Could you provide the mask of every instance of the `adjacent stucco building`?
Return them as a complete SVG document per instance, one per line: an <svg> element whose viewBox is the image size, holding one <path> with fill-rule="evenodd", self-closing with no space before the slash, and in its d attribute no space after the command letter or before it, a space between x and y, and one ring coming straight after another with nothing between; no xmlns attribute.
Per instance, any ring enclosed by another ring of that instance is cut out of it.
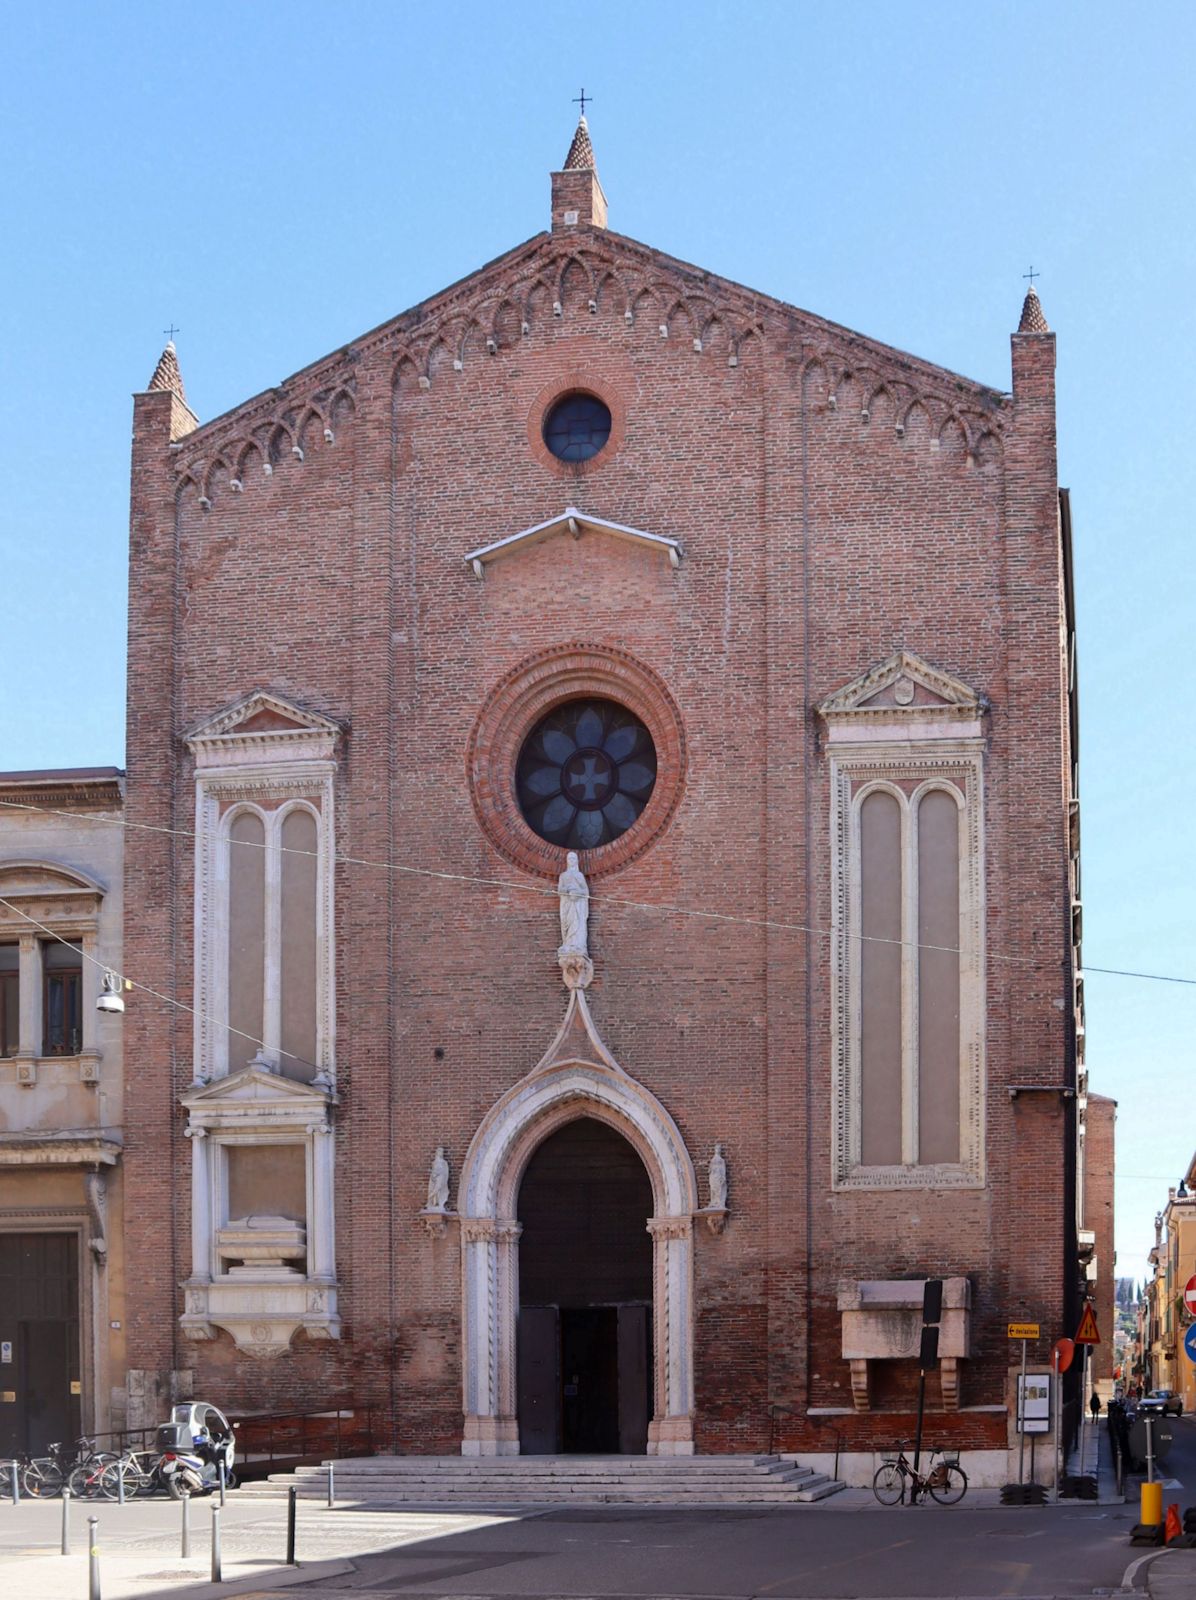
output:
<svg viewBox="0 0 1196 1600"><path fill-rule="evenodd" d="M0 774L0 1453L41 1452L51 1442L124 1425L126 1267L123 1246L123 1042L120 1016L101 1016L96 1007L105 968L121 968L123 874L123 773L114 767Z"/></svg>

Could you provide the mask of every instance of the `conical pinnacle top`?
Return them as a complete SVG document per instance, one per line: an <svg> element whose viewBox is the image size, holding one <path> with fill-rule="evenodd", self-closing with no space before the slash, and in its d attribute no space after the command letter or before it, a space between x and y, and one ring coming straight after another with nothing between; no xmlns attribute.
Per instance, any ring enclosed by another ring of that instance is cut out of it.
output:
<svg viewBox="0 0 1196 1600"><path fill-rule="evenodd" d="M186 399L181 372L174 343L170 341L166 345L161 355L148 385L148 391L172 391L186 404Z"/></svg>
<svg viewBox="0 0 1196 1600"><path fill-rule="evenodd" d="M1046 333L1050 331L1037 293L1032 282L1025 297L1017 332L1022 333Z"/></svg>
<svg viewBox="0 0 1196 1600"><path fill-rule="evenodd" d="M594 154L585 114L581 115L562 170L596 170Z"/></svg>

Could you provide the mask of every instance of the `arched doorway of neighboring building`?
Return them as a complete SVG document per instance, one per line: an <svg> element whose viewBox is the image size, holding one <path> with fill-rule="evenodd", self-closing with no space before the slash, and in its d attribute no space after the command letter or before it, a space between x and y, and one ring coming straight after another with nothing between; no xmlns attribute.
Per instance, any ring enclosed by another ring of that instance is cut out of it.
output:
<svg viewBox="0 0 1196 1600"><path fill-rule="evenodd" d="M521 1454L645 1452L651 1411L653 1268L653 1241L647 1225L654 1212L652 1183L640 1157L627 1139L606 1123L584 1115L551 1132L533 1152L519 1184L517 1216L520 1224L517 1408Z"/></svg>

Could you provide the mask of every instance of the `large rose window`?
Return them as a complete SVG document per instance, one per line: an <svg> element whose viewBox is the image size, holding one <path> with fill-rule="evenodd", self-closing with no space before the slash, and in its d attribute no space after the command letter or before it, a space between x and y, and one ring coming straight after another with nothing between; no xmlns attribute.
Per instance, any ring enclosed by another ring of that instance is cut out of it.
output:
<svg viewBox="0 0 1196 1600"><path fill-rule="evenodd" d="M652 793L657 771L655 747L647 728L634 714L612 700L585 699L567 702L545 715L528 734L517 759L516 782L519 804L526 822L540 838L564 848L591 850L621 836L635 823Z"/></svg>

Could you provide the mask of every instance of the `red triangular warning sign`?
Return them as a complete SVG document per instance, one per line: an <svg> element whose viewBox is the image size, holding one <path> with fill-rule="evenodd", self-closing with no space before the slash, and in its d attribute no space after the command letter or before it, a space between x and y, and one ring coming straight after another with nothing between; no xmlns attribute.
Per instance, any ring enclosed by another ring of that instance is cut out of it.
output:
<svg viewBox="0 0 1196 1600"><path fill-rule="evenodd" d="M1095 1345L1101 1342L1094 1311L1091 1305L1086 1305L1083 1312L1078 1330L1073 1341L1077 1344Z"/></svg>

